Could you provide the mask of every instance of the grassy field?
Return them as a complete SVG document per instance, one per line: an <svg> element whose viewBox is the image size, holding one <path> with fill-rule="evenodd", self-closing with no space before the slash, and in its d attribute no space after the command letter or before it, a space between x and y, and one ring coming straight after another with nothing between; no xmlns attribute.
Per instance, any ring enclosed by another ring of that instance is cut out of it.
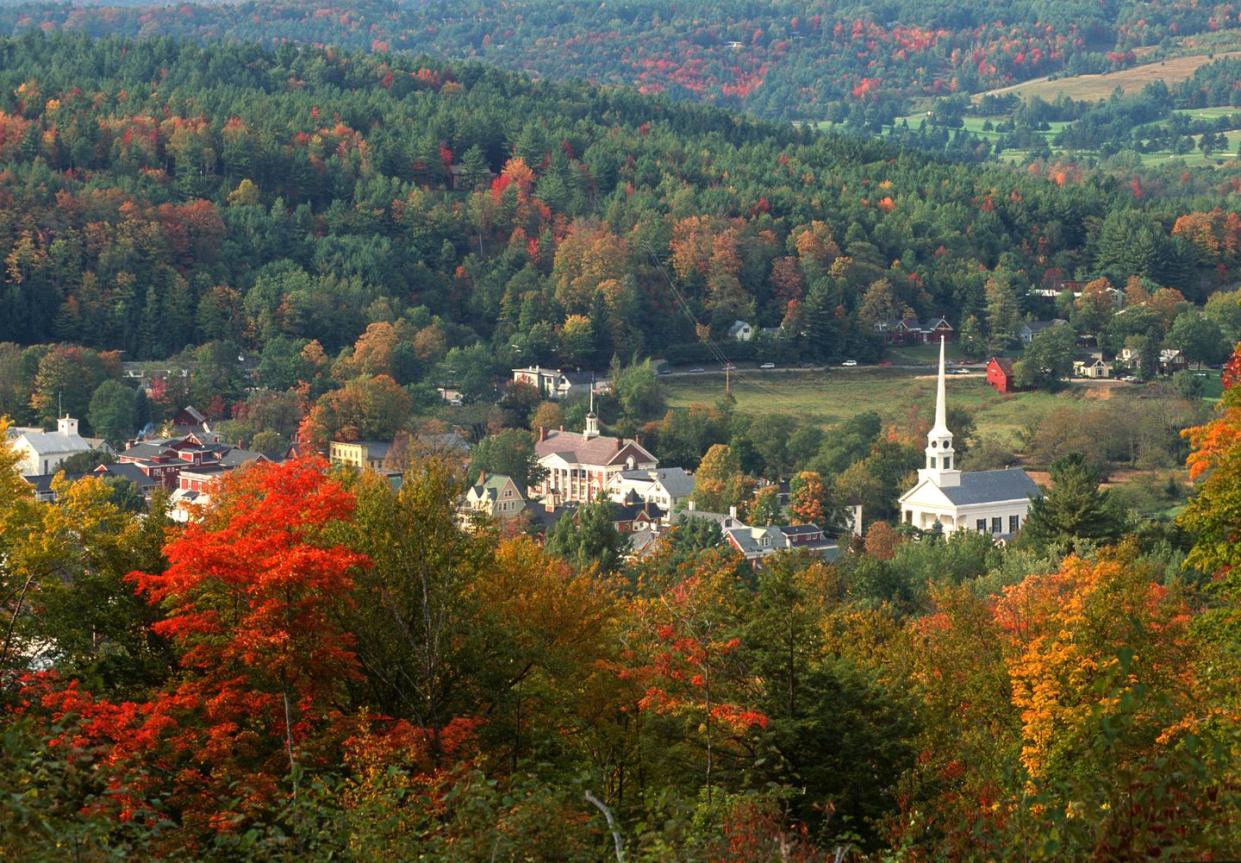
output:
<svg viewBox="0 0 1241 863"><path fill-rule="evenodd" d="M1127 93L1135 93L1154 80L1162 80L1169 85L1189 78L1198 67L1217 59L1241 57L1241 50L1210 54L1206 53L1170 58L1109 73L1067 77L1050 80L1046 78L1035 79L988 92L993 95L1016 94L1024 98L1038 96L1049 102L1061 94L1077 100L1105 100L1118 88ZM977 102L984 94L978 94L974 98Z"/></svg>
<svg viewBox="0 0 1241 863"><path fill-rule="evenodd" d="M876 411L888 423L902 423L919 416L930 417L934 409L934 376L912 374L906 369L862 368L806 373L739 375L732 383L738 411L754 413L783 413L808 418L828 427L861 412ZM999 394L980 376L949 378L948 402L971 411L979 434L998 437L1016 445L1018 432L1057 404L1082 397L1084 387L1074 386L1056 395L1040 392L1026 392L1005 396ZM682 407L695 403L712 403L724 395L723 375L698 375L664 380L665 391L669 406Z"/></svg>

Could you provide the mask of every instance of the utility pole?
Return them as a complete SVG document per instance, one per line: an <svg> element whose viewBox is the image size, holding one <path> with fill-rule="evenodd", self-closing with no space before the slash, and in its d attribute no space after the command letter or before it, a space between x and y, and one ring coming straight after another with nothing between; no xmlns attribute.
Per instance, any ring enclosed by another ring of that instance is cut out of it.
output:
<svg viewBox="0 0 1241 863"><path fill-rule="evenodd" d="M724 365L725 377L725 385L726 395L731 395L731 377L732 363L727 361Z"/></svg>

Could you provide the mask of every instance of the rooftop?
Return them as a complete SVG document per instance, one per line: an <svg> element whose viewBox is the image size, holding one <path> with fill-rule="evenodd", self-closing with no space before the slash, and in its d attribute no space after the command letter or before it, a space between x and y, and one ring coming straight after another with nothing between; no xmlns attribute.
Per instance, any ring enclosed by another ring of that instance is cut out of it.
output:
<svg viewBox="0 0 1241 863"><path fill-rule="evenodd" d="M960 473L960 486L940 488L942 492L957 506L1031 498L1037 498L1043 493L1021 467L986 471L967 471Z"/></svg>

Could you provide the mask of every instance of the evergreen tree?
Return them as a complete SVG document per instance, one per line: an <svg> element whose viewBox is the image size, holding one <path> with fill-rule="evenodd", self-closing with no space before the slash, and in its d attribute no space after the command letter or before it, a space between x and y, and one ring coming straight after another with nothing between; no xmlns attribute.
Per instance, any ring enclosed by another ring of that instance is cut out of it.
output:
<svg viewBox="0 0 1241 863"><path fill-rule="evenodd" d="M1111 542L1119 538L1123 529L1122 518L1108 492L1099 489L1099 475L1081 453L1072 453L1057 460L1051 467L1052 489L1033 501L1022 537L1040 549L1061 545L1071 552L1081 540Z"/></svg>

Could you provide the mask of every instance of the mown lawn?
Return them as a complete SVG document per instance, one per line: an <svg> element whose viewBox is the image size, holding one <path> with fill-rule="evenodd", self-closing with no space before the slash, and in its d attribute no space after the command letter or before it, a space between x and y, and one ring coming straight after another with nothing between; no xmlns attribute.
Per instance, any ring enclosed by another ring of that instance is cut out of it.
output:
<svg viewBox="0 0 1241 863"><path fill-rule="evenodd" d="M932 375L917 375L908 370L879 368L857 368L808 373L742 374L733 379L733 393L739 411L751 413L782 413L810 419L826 428L861 412L876 411L888 424L902 424L921 417L931 418L934 408L935 379ZM1015 446L1018 432L1063 401L1080 399L1083 387L1073 386L1060 393L1026 392L1004 396L990 387L982 376L953 376L948 381L948 404L961 406L973 414L979 435L996 436ZM724 395L723 375L706 374L664 380L665 392L669 406L682 407L695 403L712 404Z"/></svg>

